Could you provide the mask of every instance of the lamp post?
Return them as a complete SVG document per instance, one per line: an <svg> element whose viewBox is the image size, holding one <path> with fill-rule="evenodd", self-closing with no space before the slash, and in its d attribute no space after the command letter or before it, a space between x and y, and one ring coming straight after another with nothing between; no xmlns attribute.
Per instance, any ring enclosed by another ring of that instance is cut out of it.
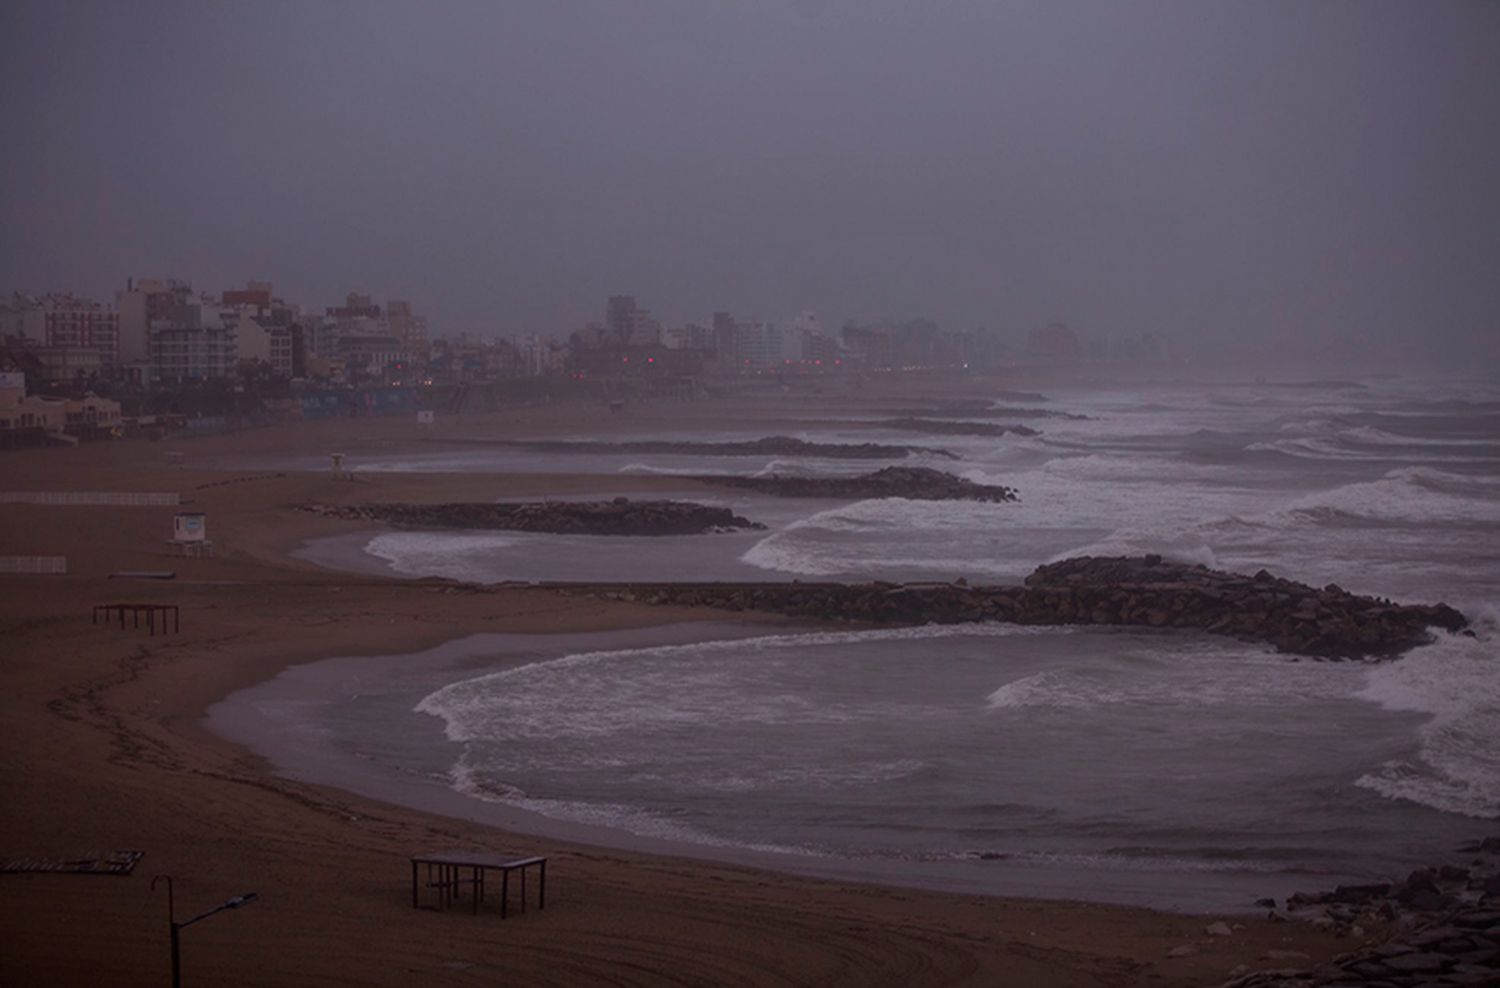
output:
<svg viewBox="0 0 1500 988"><path fill-rule="evenodd" d="M168 892L170 941L172 977L172 988L180 988L180 934L181 930L222 911L239 908L254 902L259 896L254 892L246 893L230 899L192 918L182 922L176 921L172 877L167 875L157 875L150 881L153 892L158 881L164 881Z"/></svg>

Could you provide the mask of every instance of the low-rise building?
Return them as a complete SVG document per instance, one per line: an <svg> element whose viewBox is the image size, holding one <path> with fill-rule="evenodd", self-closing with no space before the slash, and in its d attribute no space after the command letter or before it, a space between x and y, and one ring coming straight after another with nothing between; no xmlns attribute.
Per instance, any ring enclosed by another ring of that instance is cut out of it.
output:
<svg viewBox="0 0 1500 988"><path fill-rule="evenodd" d="M411 353L400 339L388 335L346 335L339 339L336 366L342 369L344 380L351 381L371 380L386 383L399 383L414 373Z"/></svg>
<svg viewBox="0 0 1500 988"><path fill-rule="evenodd" d="M70 436L73 440L103 438L117 435L121 422L119 402L89 394L77 399L71 399L32 395L27 392L24 374L16 371L0 371L0 446L30 445L56 441L57 437Z"/></svg>
<svg viewBox="0 0 1500 988"><path fill-rule="evenodd" d="M68 434L83 439L110 438L118 436L121 426L121 407L119 402L86 393L82 398L64 400L64 431Z"/></svg>
<svg viewBox="0 0 1500 988"><path fill-rule="evenodd" d="M159 381L180 382L220 378L232 375L238 363L237 320L227 322L220 318L218 312L210 310L206 319L202 306L194 306L179 318L153 322L150 338L150 358L154 376Z"/></svg>

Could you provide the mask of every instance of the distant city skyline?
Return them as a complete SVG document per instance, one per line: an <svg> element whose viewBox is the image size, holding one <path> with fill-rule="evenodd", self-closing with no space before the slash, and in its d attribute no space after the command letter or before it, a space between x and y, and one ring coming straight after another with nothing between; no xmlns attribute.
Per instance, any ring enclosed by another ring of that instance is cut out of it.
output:
<svg viewBox="0 0 1500 988"><path fill-rule="evenodd" d="M1252 349L1343 341L1369 351L1418 347L1456 355L1496 349L1500 331L1500 131L1500 5L1481 3L901 3L885 0L696 5L670 2L482 5L13 2L0 10L0 106L14 125L0 197L0 289L68 290L107 301L128 277L181 277L210 292L260 279L306 305L329 305L351 290L419 302L437 332L566 334L600 317L600 299L633 293L667 326L706 319L716 309L779 320L812 309L828 324L926 316L953 330L989 326L1014 335L1059 320L1090 334L1165 332L1207 347Z"/></svg>

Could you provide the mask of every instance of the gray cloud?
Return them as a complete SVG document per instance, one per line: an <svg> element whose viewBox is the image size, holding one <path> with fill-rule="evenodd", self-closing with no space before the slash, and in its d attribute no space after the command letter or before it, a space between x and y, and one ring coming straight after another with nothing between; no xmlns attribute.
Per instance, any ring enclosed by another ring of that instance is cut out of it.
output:
<svg viewBox="0 0 1500 988"><path fill-rule="evenodd" d="M9 122L0 190L0 287L72 288L106 298L130 274L183 276L208 289L269 277L287 297L320 306L353 289L415 299L439 331L564 333L598 314L608 293L632 292L672 322L719 308L775 317L811 307L826 320L928 314L948 325L1023 329L1059 318L1096 332L1162 331L1203 340L1354 337L1376 346L1433 339L1453 349L1496 343L1500 305L1500 6L1484 3L1108 3L684 2L135 4L12 2L0 14L0 106Z"/></svg>

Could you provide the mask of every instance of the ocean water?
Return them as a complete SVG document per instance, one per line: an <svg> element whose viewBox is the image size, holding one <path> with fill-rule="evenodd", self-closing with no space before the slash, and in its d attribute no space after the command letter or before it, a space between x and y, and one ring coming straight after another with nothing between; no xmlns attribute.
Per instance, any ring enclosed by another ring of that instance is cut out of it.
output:
<svg viewBox="0 0 1500 988"><path fill-rule="evenodd" d="M1119 882L1121 875L1250 876L1272 891L1319 886L1318 876L1389 877L1493 830L1500 810L1500 389L1494 383L1386 378L1305 386L1272 383L1053 391L1046 407L1090 416L1089 420L1037 419L1037 438L932 438L962 460L929 464L1020 490L1019 504L789 501L728 494L716 500L769 525L770 531L690 539L637 540L485 533L381 533L366 548L398 571L477 579L644 578L1020 579L1039 563L1076 554L1154 553L1235 570L1268 569L1291 578L1409 601L1447 601L1471 617L1474 635L1445 635L1393 662L1298 662L1263 648L1196 633L982 626L809 633L552 653L386 688L364 684L356 697L318 707L345 748L370 760L425 764L428 781L482 802L700 848L758 850L791 862L841 862L847 869L900 863L910 880L939 875L1062 869ZM590 460L595 472L860 471L870 463L695 463L689 456ZM409 748L395 753L374 743L394 718L409 724ZM929 442L913 435L827 430L807 438ZM479 449L442 468L494 469L492 454ZM379 469L424 469L423 462L395 459Z"/></svg>

